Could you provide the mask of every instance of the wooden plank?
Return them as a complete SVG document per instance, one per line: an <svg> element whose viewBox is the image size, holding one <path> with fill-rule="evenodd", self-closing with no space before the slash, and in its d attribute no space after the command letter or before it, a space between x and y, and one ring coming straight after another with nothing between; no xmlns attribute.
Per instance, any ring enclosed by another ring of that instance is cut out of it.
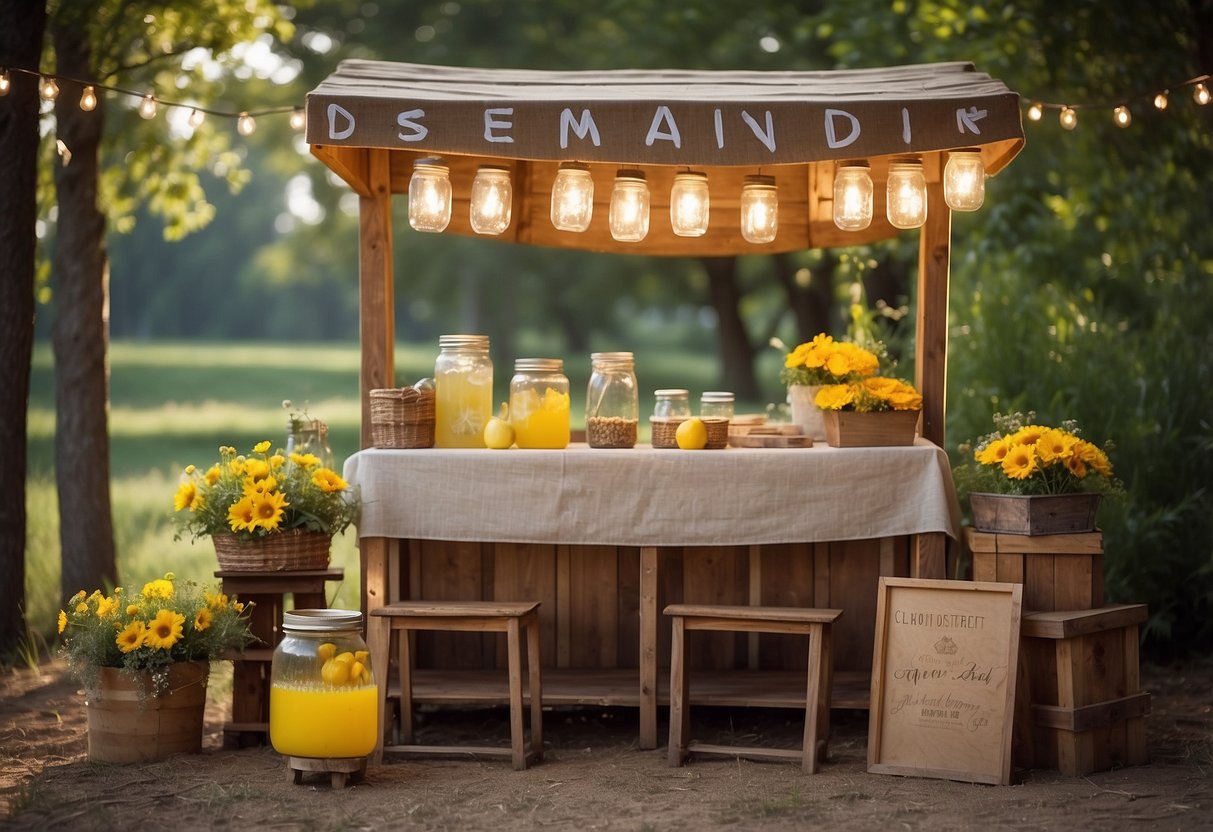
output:
<svg viewBox="0 0 1213 832"><path fill-rule="evenodd" d="M1151 694L1142 692L1073 709L1044 705L1033 705L1031 710L1035 723L1049 728L1072 732L1088 731L1135 719L1150 713L1151 707Z"/></svg>
<svg viewBox="0 0 1213 832"><path fill-rule="evenodd" d="M494 553L493 598L498 601L540 602L541 651L543 655L556 656L556 552L554 544L541 544L496 543L493 547ZM506 646L500 639L496 641L496 667L506 667Z"/></svg>
<svg viewBox="0 0 1213 832"><path fill-rule="evenodd" d="M642 751L657 748L657 709L658 686L657 645L658 615L657 600L658 578L657 572L658 556L656 547L643 547L640 551L640 648L639 652L640 672L638 701L640 710L640 731L639 744Z"/></svg>
<svg viewBox="0 0 1213 832"><path fill-rule="evenodd" d="M877 587L879 582L880 540L872 539L831 543L829 547L831 555L828 574L830 578L830 603L824 607L846 610L846 614L832 629L835 660L838 669L861 670L870 668L874 640Z"/></svg>
<svg viewBox="0 0 1213 832"><path fill-rule="evenodd" d="M1037 535L1033 536L1002 533L972 533L973 546L981 545L983 551L994 551L1004 553L1045 554L1102 554L1103 550L1101 531L1067 534Z"/></svg>
<svg viewBox="0 0 1213 832"><path fill-rule="evenodd" d="M996 580L1002 582L1010 582L1023 584L1025 580L1025 573L1026 555L1018 553L1010 554L999 553L991 555L984 555L983 557L993 560L997 576Z"/></svg>
<svg viewBox="0 0 1213 832"><path fill-rule="evenodd" d="M389 150L361 150L366 157L369 192L359 196L359 284L361 364L360 371L361 432L360 447L367 448L373 445L369 399L369 390L394 386L395 309L394 296L390 175Z"/></svg>
<svg viewBox="0 0 1213 832"><path fill-rule="evenodd" d="M571 600L571 562L570 545L556 545L556 649L555 666L565 668L570 667L572 651L570 618L572 613Z"/></svg>
<svg viewBox="0 0 1213 832"><path fill-rule="evenodd" d="M750 606L761 606L763 589L762 574L762 547L758 545L752 545L748 547L748 563L749 569L748 582L749 598L748 602ZM748 670L758 670L760 657L759 653L760 645L759 634L753 633L748 636L746 646L747 666Z"/></svg>
<svg viewBox="0 0 1213 832"><path fill-rule="evenodd" d="M435 601L445 600L476 601L483 599L481 543L473 542L421 541L420 587L425 599ZM491 662L496 639L485 639L478 635L459 633L417 633L415 661L417 667L454 667L467 668L496 666Z"/></svg>
<svg viewBox="0 0 1213 832"><path fill-rule="evenodd" d="M1144 765L1148 760L1145 719L1139 716L1126 718L1125 730L1124 765ZM1130 626L1121 629L1124 658L1125 690L1129 693L1140 691L1139 645L1139 635L1137 627Z"/></svg>
<svg viewBox="0 0 1213 832"><path fill-rule="evenodd" d="M345 147L313 144L309 146L311 152L335 173L360 196L371 196L372 189L368 174L368 153L364 148Z"/></svg>
<svg viewBox="0 0 1213 832"><path fill-rule="evenodd" d="M911 535L912 554L911 569L911 577L930 579L942 579L946 577L946 544L947 538L944 533L929 532Z"/></svg>
<svg viewBox="0 0 1213 832"><path fill-rule="evenodd" d="M659 547L657 551L658 577L657 590L659 603L657 609L658 613L666 604L682 602L685 598L683 581L684 563L684 555L682 547ZM671 654L671 636L669 627L660 626L658 633L658 665L662 667L668 666Z"/></svg>
<svg viewBox="0 0 1213 832"><path fill-rule="evenodd" d="M942 182L936 178L927 183L928 216L920 231L915 340L916 385L923 398L921 431L924 438L940 446L944 446L946 397L951 212L944 199ZM938 165L938 153L933 160Z"/></svg>
<svg viewBox="0 0 1213 832"><path fill-rule="evenodd" d="M831 588L833 584L831 577L830 543L814 543L812 548L813 560L813 606L822 607L831 607Z"/></svg>
<svg viewBox="0 0 1213 832"><path fill-rule="evenodd" d="M684 547L682 576L684 600L695 603L717 605L743 605L748 598L746 579L748 573L747 554L744 547ZM724 634L690 639L685 647L686 661L692 669L722 669L741 666L739 661L745 650L745 637L735 633Z"/></svg>
<svg viewBox="0 0 1213 832"><path fill-rule="evenodd" d="M618 636L616 650L618 667L623 668L632 668L634 673L640 666L640 550L634 547L616 547L617 565L617 584L619 588L617 620L618 626Z"/></svg>
<svg viewBox="0 0 1213 832"><path fill-rule="evenodd" d="M762 546L762 573L758 604L785 607L814 607L814 543L768 545ZM777 635L760 638L758 667L768 669L799 669L805 667L806 657L802 638Z"/></svg>
<svg viewBox="0 0 1213 832"><path fill-rule="evenodd" d="M835 622L843 612L837 609L797 608L766 606L679 604L667 606L662 613L668 616L683 616L701 619L704 627L716 626L715 622L722 622L719 626L746 626L750 624L771 626L770 632L779 632L782 626L807 623L823 624ZM688 622L688 627L694 626Z"/></svg>
<svg viewBox="0 0 1213 832"><path fill-rule="evenodd" d="M615 667L618 662L618 566L616 548L608 546L578 546L569 564L569 597L567 614L571 643L567 649L570 667Z"/></svg>
<svg viewBox="0 0 1213 832"><path fill-rule="evenodd" d="M1125 627L1140 625L1148 619L1148 607L1142 604L1108 605L1097 610L1036 612L1024 615L1022 635L1027 637L1049 639L1068 639L1078 636L1108 630L1120 630Z"/></svg>
<svg viewBox="0 0 1213 832"><path fill-rule="evenodd" d="M1029 554L1024 556L1025 563L1024 594L1024 609L1032 611L1056 611L1053 592L1055 583L1054 570L1054 557L1050 555Z"/></svg>
<svg viewBox="0 0 1213 832"><path fill-rule="evenodd" d="M997 556L989 553L973 551L972 555L973 571L973 581L994 582L999 580Z"/></svg>

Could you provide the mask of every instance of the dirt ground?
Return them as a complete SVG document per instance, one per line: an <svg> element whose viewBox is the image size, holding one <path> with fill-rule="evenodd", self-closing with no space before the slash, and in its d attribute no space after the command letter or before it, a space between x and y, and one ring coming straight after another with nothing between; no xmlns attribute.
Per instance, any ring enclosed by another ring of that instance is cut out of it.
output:
<svg viewBox="0 0 1213 832"><path fill-rule="evenodd" d="M86 716L81 692L59 665L5 671L0 681L0 830L94 830L259 828L265 830L532 830L872 829L1159 830L1213 829L1213 660L1173 668L1143 668L1143 687L1154 695L1148 724L1151 764L1074 778L1047 771L1016 771L1017 785L1000 787L866 773L866 712L834 712L830 760L818 775L807 776L792 764L698 757L682 768L667 767L665 749L639 751L634 710L562 709L545 713L545 762L522 773L505 763L454 758L394 759L370 768L365 780L337 792L323 775L309 775L301 786L292 784L281 758L269 748L222 750L223 675L213 677L203 754L176 756L161 763L121 766L87 762ZM795 746L802 727L791 711L698 709L694 734L706 741ZM477 742L509 735L502 711L447 710L423 715L419 742Z"/></svg>

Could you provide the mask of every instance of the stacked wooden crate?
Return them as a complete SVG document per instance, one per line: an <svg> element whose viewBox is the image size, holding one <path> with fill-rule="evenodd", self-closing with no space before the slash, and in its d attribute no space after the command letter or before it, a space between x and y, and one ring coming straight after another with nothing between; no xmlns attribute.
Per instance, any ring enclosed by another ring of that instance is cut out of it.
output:
<svg viewBox="0 0 1213 832"><path fill-rule="evenodd" d="M1028 768L1055 769L1072 776L1148 761L1144 720L1150 706L1150 695L1139 690L1138 628L1148 615L1145 605L1104 605L1102 533L1098 532L1033 536L969 531L967 540L973 559L973 580L1023 583L1024 588L1015 741L1015 764Z"/></svg>

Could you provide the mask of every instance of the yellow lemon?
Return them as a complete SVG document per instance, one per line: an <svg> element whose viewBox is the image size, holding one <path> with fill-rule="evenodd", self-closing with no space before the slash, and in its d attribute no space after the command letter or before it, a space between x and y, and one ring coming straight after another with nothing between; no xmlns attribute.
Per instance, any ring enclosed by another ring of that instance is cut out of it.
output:
<svg viewBox="0 0 1213 832"><path fill-rule="evenodd" d="M508 449L514 444L514 431L509 422L497 417L492 417L486 424L483 435L485 446L491 449Z"/></svg>
<svg viewBox="0 0 1213 832"><path fill-rule="evenodd" d="M694 450L703 449L707 443L707 433L706 426L700 418L693 417L683 421L677 428L675 437L678 448L686 450Z"/></svg>
<svg viewBox="0 0 1213 832"><path fill-rule="evenodd" d="M324 643L318 646L317 653L318 657L323 660L326 661L334 656L336 652L336 645L332 643Z"/></svg>

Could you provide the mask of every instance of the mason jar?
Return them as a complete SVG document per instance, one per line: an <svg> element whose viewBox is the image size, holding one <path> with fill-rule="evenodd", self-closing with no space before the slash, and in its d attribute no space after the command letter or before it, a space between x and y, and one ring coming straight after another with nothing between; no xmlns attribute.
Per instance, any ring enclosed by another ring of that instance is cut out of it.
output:
<svg viewBox="0 0 1213 832"><path fill-rule="evenodd" d="M593 448L631 448L636 444L638 429L638 394L633 352L601 352L591 354L591 375L587 390L586 417L587 444Z"/></svg>
<svg viewBox="0 0 1213 832"><path fill-rule="evenodd" d="M488 420L493 414L493 368L489 352L489 336L460 334L439 336L440 351L435 364L435 446L442 448L484 448L483 432Z"/></svg>
<svg viewBox="0 0 1213 832"><path fill-rule="evenodd" d="M568 446L570 439L570 407L569 382L563 371L562 359L534 358L530 359L516 359L514 375L510 382L509 413L517 447L535 449L561 449Z"/></svg>
<svg viewBox="0 0 1213 832"><path fill-rule="evenodd" d="M689 403L689 390L683 389L660 389L655 391L655 401L653 419L682 419L691 417L691 411Z"/></svg>
<svg viewBox="0 0 1213 832"><path fill-rule="evenodd" d="M732 420L734 413L734 396L733 392L715 391L707 391L701 394L700 403L700 417L704 419L719 419Z"/></svg>
<svg viewBox="0 0 1213 832"><path fill-rule="evenodd" d="M357 611L330 609L285 611L282 624L283 637L273 653L270 684L270 740L275 750L282 755L316 758L354 758L369 755L376 745L378 725L378 693L366 644L362 637L362 614Z"/></svg>
<svg viewBox="0 0 1213 832"><path fill-rule="evenodd" d="M291 454L305 455L310 454L318 459L321 466L332 469L333 457L327 436L328 426L319 419L290 419L287 425L287 439L285 452L289 465Z"/></svg>

